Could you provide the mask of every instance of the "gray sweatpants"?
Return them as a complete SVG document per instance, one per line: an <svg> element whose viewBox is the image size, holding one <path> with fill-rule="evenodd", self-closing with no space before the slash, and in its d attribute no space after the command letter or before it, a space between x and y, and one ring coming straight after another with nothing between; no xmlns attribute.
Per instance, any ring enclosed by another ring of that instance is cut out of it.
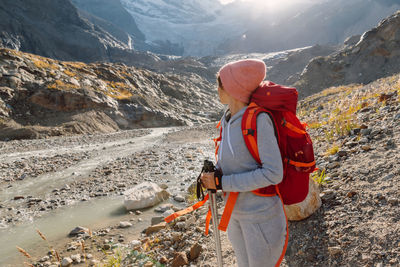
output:
<svg viewBox="0 0 400 267"><path fill-rule="evenodd" d="M228 226L228 237L233 247L236 257L238 267L273 267L277 262L282 252L286 236L286 221L283 213L278 214L278 215L261 222L254 222L250 219L236 219L232 217Z"/></svg>

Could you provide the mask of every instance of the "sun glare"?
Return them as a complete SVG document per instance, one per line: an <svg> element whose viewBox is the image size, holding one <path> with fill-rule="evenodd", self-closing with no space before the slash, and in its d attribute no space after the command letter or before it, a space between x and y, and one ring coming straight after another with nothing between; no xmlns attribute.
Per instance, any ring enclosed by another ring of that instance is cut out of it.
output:
<svg viewBox="0 0 400 267"><path fill-rule="evenodd" d="M262 8L262 7L266 8L275 9L283 9L289 6L300 3L304 3L312 1L313 0L218 0L223 4L228 4L237 1L252 3L256 6Z"/></svg>

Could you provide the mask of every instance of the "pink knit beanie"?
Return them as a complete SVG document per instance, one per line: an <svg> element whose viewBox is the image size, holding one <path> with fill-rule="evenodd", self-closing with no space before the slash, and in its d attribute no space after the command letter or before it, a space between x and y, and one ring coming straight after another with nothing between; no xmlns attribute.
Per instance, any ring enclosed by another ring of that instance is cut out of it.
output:
<svg viewBox="0 0 400 267"><path fill-rule="evenodd" d="M247 59L245 60L241 60L234 62L229 63L225 65L219 70L219 74L223 87L232 97L245 103L248 103L252 93L259 85L264 79L266 75L266 66L264 62L260 60L254 59Z"/></svg>

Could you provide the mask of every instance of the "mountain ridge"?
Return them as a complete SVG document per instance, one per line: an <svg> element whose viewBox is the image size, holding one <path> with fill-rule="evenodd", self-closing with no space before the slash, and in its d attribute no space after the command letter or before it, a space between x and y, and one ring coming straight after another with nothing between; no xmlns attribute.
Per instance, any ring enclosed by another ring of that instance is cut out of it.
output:
<svg viewBox="0 0 400 267"><path fill-rule="evenodd" d="M331 86L343 85L353 83L360 83L367 84L379 78L384 77L400 72L400 10L396 13L381 21L378 26L364 33L361 37L360 41L353 45L346 47L332 55L324 57L318 57L311 60L299 78L299 81L293 84L298 87L301 95L309 95Z"/></svg>

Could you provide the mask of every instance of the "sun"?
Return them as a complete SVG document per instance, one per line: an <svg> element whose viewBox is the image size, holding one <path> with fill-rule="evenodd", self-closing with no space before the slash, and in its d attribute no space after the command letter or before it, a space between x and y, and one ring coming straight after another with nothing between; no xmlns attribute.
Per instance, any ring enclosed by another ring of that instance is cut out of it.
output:
<svg viewBox="0 0 400 267"><path fill-rule="evenodd" d="M312 0L218 0L223 4L228 4L237 1L239 1L251 3L260 8L267 8L276 10L277 9L284 9L292 5L314 1Z"/></svg>

